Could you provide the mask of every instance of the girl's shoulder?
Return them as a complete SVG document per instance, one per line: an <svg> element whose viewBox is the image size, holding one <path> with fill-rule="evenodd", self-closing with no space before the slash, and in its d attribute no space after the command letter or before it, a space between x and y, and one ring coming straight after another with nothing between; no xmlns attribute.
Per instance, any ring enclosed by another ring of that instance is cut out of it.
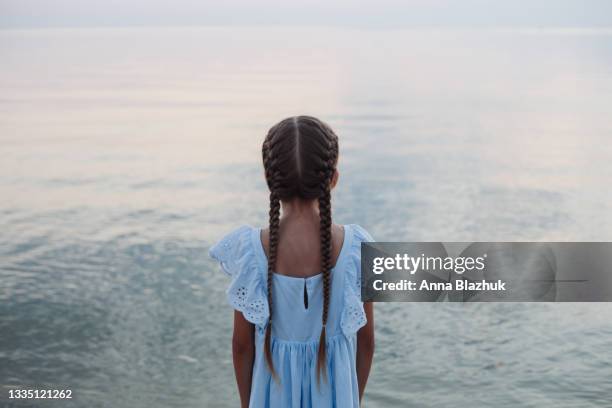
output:
<svg viewBox="0 0 612 408"><path fill-rule="evenodd" d="M346 252L344 256L347 262L344 265L349 275L353 275L352 277L358 280L361 272L361 242L374 242L373 238L367 230L358 224L346 224L344 227L345 234L343 247L346 248Z"/></svg>
<svg viewBox="0 0 612 408"><path fill-rule="evenodd" d="M356 224L344 224L345 230L348 228L353 237L353 239L357 240L361 243L362 242L373 242L374 240L368 231L360 225Z"/></svg>
<svg viewBox="0 0 612 408"><path fill-rule="evenodd" d="M209 249L209 256L216 260L220 263L222 270L230 276L234 276L238 273L249 263L256 262L257 258L256 248L254 244L254 239L259 229L253 227L249 225L243 225L228 233L223 237Z"/></svg>
<svg viewBox="0 0 612 408"><path fill-rule="evenodd" d="M374 240L367 230L357 224L347 224L343 226L344 228L344 239L343 248L345 251L343 255L341 252L341 258L349 258L345 265L349 270L350 273L352 271L360 274L361 246L361 242L373 242ZM343 259L339 259L340 264Z"/></svg>

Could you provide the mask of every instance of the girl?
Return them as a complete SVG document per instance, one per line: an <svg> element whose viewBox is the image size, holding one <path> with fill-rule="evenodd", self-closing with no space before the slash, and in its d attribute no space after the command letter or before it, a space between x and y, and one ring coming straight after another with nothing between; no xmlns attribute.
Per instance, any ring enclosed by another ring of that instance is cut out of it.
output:
<svg viewBox="0 0 612 408"><path fill-rule="evenodd" d="M338 139L330 127L314 117L300 116L286 119L270 129L263 144L263 163L270 194L269 226L266 230L244 226L231 233L210 249L210 254L233 279L227 291L229 303L234 307L233 360L242 407L318 408L331 407L358 407L368 378L374 350L373 308L371 303L363 304L360 299L360 243L373 240L364 229L356 225L335 225L331 218L331 191L337 183Z"/></svg>

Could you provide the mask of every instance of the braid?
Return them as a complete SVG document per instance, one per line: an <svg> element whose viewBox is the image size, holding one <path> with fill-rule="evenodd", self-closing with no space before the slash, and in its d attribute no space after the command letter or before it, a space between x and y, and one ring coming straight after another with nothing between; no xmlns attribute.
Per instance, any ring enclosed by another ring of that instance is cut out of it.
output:
<svg viewBox="0 0 612 408"><path fill-rule="evenodd" d="M276 193L273 190L270 194L269 231L269 250L268 259L267 282L267 297L269 308L269 321L266 328L265 339L265 358L272 375L276 379L278 378L273 364L271 350L271 339L272 323L273 309L272 286L273 273L275 268L277 255L277 250L279 238L279 227L280 205L280 201Z"/></svg>
<svg viewBox="0 0 612 408"><path fill-rule="evenodd" d="M267 296L269 311L269 317L268 324L266 328L264 344L265 359L273 378L278 379L273 363L271 349L271 338L273 309L272 286L273 275L276 265L279 236L280 200L277 190L278 177L274 168L274 161L271 156L271 145L273 132L271 131L265 141L263 147L263 158L266 175L266 179L270 187L269 232L269 246L268 257L267 280Z"/></svg>
<svg viewBox="0 0 612 408"><path fill-rule="evenodd" d="M327 163L327 168L323 175L321 182L321 194L319 198L321 261L321 268L323 276L323 296L322 329L320 335L317 362L317 381L320 381L321 374L326 381L327 377L326 360L327 356L326 345L326 325L328 317L331 287L331 255L332 243L331 228L332 224L331 217L331 180L335 167L335 163L337 155L337 144L330 143L329 156Z"/></svg>

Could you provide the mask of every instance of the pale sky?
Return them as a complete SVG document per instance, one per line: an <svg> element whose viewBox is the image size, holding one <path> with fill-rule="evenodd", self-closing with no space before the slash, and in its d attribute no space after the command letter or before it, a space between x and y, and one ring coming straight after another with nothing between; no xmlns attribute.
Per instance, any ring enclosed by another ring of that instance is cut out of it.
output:
<svg viewBox="0 0 612 408"><path fill-rule="evenodd" d="M383 28L426 26L474 27L489 26L556 27L612 27L612 0L369 0L265 0L261 1L251 0L0 0L0 27L109 26L129 26L152 25L172 26L191 25L301 25L356 26Z"/></svg>

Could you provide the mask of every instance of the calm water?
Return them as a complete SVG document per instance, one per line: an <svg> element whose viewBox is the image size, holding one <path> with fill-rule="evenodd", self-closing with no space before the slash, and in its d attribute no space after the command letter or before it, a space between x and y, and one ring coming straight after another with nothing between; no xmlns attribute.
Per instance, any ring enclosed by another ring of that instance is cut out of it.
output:
<svg viewBox="0 0 612 408"><path fill-rule="evenodd" d="M231 312L223 297L227 280L207 257L207 248L224 233L242 223L265 224L268 198L260 166L260 144L268 127L285 116L304 112L325 118L341 137L341 179L334 198L335 221L361 223L379 240L612 240L612 150L609 139L612 134L612 31L549 31L376 31L340 29L150 29L0 30L0 396L15 386L73 389L72 403L43 402L37 406L121 407L237 407L230 352ZM365 406L612 407L612 304L378 304L377 309L377 350Z"/></svg>

